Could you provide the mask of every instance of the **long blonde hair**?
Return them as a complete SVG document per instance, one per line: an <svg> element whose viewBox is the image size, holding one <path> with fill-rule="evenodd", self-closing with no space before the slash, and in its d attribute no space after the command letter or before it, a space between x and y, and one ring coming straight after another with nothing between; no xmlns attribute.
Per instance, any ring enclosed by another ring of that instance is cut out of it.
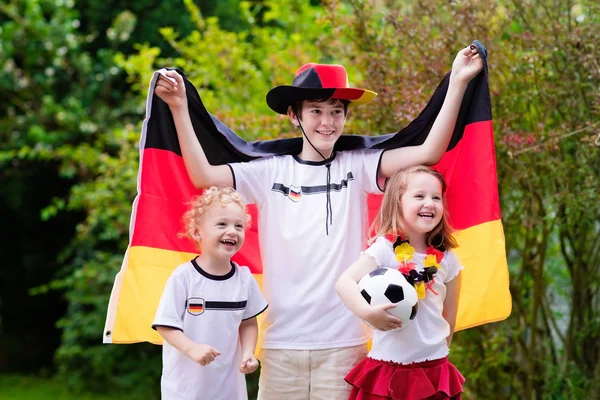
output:
<svg viewBox="0 0 600 400"><path fill-rule="evenodd" d="M185 232L178 235L180 237L187 237L199 245L200 237L198 230L206 210L212 206L219 205L223 207L231 203L235 203L239 205L244 212L244 227L248 229L251 218L247 210L247 206L237 191L230 187L219 187L213 186L205 190L203 194L196 196L191 200L189 209L183 216L183 222L185 226Z"/></svg>
<svg viewBox="0 0 600 400"><path fill-rule="evenodd" d="M368 243L372 243L376 237L388 235L401 236L405 236L405 232L402 208L402 198L406 191L408 184L409 177L419 173L425 173L433 176L440 181L442 188L442 202L444 210L442 218L438 225L431 231L427 233L425 239L428 246L433 246L438 249L449 249L457 247L457 243L452 234L452 229L449 224L446 200L446 193L447 185L442 175L438 172L427 166L415 166L400 171L393 175L386 184L385 191L381 207L370 229L371 237Z"/></svg>

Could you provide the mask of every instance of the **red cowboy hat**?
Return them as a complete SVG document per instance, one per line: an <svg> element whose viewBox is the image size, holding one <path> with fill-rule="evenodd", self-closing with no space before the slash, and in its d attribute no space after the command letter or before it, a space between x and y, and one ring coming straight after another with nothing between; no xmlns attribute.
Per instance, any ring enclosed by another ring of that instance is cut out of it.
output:
<svg viewBox="0 0 600 400"><path fill-rule="evenodd" d="M298 101L316 99L327 99L332 98L348 100L354 104L362 104L367 103L374 99L377 93L368 90L349 87L347 75L345 68L341 65L308 63L299 68L296 73L291 86L287 85L278 86L272 89L267 93L266 100L269 107L279 114L286 114L289 106Z"/></svg>

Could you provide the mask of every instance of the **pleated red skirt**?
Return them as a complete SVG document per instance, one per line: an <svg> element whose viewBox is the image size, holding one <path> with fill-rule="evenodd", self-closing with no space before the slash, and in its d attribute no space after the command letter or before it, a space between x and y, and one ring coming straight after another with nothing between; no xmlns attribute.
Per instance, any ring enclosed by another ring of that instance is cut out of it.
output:
<svg viewBox="0 0 600 400"><path fill-rule="evenodd" d="M405 365L366 358L350 371L344 379L353 387L349 400L417 400L460 399L465 379L455 366L445 357L441 359Z"/></svg>

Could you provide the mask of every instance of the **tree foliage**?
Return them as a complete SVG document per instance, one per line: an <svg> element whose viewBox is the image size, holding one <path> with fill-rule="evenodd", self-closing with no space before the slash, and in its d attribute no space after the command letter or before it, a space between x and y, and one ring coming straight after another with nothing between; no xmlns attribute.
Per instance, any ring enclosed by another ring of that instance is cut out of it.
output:
<svg viewBox="0 0 600 400"><path fill-rule="evenodd" d="M3 3L0 8L3 17L0 58L3 66L0 88L2 148L0 152L3 179L10 175L19 180L25 171L51 167L72 186L68 193L52 192L57 197L40 213L43 221L75 210L77 219L68 222L76 228L71 243L60 251L59 259L47 261L56 268L54 282L31 289L31 294L43 299L49 291L61 293L67 302L67 312L57 324L62 330L62 343L55 356L59 367L71 381L80 385L97 383L99 389L109 382L123 380L112 375L118 371L148 380L158 376L160 355L154 350L155 364L140 364L138 360L150 357L140 348L99 348L97 344L114 276L120 265L121 255L126 245L131 199L135 193L137 128L127 121L138 121L144 107L122 92L122 71L113 62L114 51L102 47L92 52L86 49L94 39L93 35L83 35L78 30L80 22L72 1L57 2L28 0ZM133 29L133 24L122 22L133 17L125 13L117 18L107 41L117 43Z"/></svg>

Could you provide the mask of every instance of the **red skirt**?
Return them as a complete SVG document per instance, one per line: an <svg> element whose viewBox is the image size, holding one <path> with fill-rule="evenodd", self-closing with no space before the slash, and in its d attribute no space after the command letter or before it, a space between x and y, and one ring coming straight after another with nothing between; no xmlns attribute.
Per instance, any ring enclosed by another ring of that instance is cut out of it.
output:
<svg viewBox="0 0 600 400"><path fill-rule="evenodd" d="M349 400L419 400L423 399L432 400L453 398L460 399L465 379L454 365L448 361L447 357L440 359L405 365L366 358L353 368L344 379L353 387Z"/></svg>

